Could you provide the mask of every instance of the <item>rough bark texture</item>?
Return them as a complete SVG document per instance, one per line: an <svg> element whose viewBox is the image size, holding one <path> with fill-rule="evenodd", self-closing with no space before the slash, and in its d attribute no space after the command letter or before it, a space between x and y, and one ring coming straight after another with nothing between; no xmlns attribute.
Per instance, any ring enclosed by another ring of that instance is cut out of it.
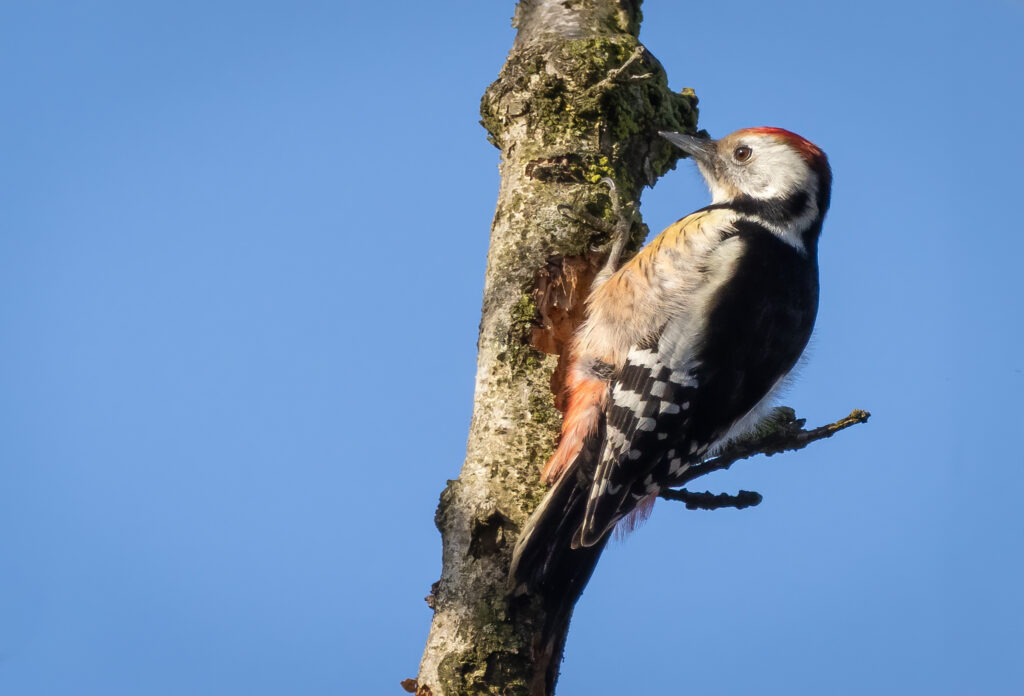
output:
<svg viewBox="0 0 1024 696"><path fill-rule="evenodd" d="M481 320L474 411L461 475L444 489L435 518L443 541L442 572L428 599L435 612L417 680L402 684L421 695L508 694L537 696L554 692L563 643L552 652L536 650L536 640L543 617L539 601L509 610L506 582L510 555L519 530L544 493L538 471L555 446L560 419L555 397L560 387L559 356L579 319L590 281L603 260L607 237L564 216L558 207L567 205L611 221L611 197L601 178L612 178L624 204L637 201L640 191L674 165L678 154L656 134L659 129L694 133L697 117L694 92L671 93L663 67L638 43L639 0L521 0L516 10L517 39L496 82L487 89L482 101L482 123L501 152L501 183L491 235ZM635 250L648 230L637 223L631 240Z"/></svg>

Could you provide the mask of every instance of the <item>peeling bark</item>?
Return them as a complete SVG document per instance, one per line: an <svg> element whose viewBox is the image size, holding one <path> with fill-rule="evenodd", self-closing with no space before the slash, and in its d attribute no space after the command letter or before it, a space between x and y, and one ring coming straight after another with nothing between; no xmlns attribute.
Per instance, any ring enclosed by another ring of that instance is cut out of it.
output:
<svg viewBox="0 0 1024 696"><path fill-rule="evenodd" d="M539 696L553 693L568 623L554 652L535 648L544 617L539 602L509 611L505 580L517 533L545 492L538 472L555 445L559 424L560 356L580 319L590 282L603 261L607 235L569 219L558 210L564 204L606 221L612 218L611 198L601 179L612 178L624 203L637 202L640 191L675 165L678 154L656 134L658 130L696 131L696 100L691 90L671 93L663 67L637 40L640 19L639 0L521 0L515 11L516 40L500 75L481 100L482 123L501 152L501 181L491 236L483 300L474 406L465 462L458 478L443 490L435 520L442 536L442 572L429 597L434 616L417 679L402 686L421 695L504 694ZM630 242L634 252L647 234L646 226L636 223Z"/></svg>

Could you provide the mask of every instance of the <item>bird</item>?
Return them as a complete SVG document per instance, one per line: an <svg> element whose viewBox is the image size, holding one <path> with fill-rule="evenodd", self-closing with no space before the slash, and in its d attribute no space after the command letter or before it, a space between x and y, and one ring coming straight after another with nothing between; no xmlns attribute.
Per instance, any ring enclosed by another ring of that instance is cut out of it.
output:
<svg viewBox="0 0 1024 696"><path fill-rule="evenodd" d="M572 341L566 383L568 401L558 447L544 467L541 478L552 486L524 526L514 547L508 583L511 598L540 593L554 613L565 619L588 581L613 528L625 517L652 504L659 492L726 443L755 430L772 409L775 396L797 364L811 336L818 308L818 242L831 197L832 173L827 156L817 145L788 130L772 127L744 128L718 140L662 130L661 136L694 160L710 191L712 203L675 222L620 267L601 270L587 299L585 316Z"/></svg>

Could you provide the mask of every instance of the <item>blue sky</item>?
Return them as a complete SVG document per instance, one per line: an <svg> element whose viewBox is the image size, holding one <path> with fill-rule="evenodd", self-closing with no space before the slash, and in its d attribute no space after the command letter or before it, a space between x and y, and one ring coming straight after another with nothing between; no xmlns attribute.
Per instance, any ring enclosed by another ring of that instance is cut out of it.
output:
<svg viewBox="0 0 1024 696"><path fill-rule="evenodd" d="M398 693L398 680L414 675L431 616L423 600L440 569L440 540L431 520L439 492L460 468L470 416L477 323L499 156L477 123L479 98L512 45L511 2L394 3L280 2L47 2L0 3L0 649L0 693L18 695ZM747 463L705 482L716 490L755 489L766 496L757 509L698 514L663 502L645 528L608 551L578 608L563 667L561 693L1012 694L1024 692L1024 518L1020 515L1024 373L1022 239L1019 217L1024 7L1018 0L911 3L681 3L647 0L641 38L667 68L673 88L694 87L701 99L701 125L718 137L743 126L780 125L813 139L829 153L837 179L822 246L822 304L809 361L785 400L815 424L866 407L873 421L798 454ZM697 175L685 161L643 198L644 220L658 230L708 200Z"/></svg>

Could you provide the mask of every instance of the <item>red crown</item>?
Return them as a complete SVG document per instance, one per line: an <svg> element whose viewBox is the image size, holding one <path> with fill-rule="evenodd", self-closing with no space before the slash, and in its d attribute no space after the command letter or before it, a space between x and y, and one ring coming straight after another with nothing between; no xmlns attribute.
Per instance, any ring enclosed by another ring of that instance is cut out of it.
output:
<svg viewBox="0 0 1024 696"><path fill-rule="evenodd" d="M742 130L746 133L768 135L784 140L795 149L813 166L819 167L827 164L827 158L822 150L816 145L795 133L784 129L773 127L756 127Z"/></svg>

